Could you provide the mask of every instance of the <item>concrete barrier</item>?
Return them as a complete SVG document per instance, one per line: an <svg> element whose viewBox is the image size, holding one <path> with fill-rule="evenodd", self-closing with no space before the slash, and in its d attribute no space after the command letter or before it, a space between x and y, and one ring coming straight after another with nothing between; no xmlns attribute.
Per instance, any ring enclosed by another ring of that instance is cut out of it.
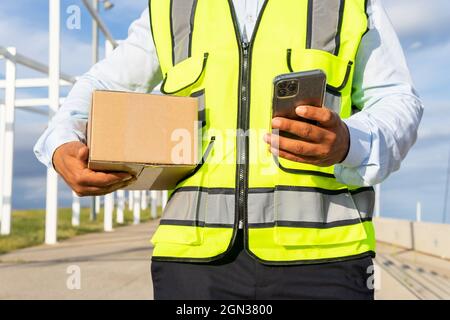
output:
<svg viewBox="0 0 450 320"><path fill-rule="evenodd" d="M389 243L408 249L414 250L447 259L450 259L450 224L442 224L423 222L416 222L398 219L382 218L375 218L374 223L376 231L376 236L378 241Z"/></svg>
<svg viewBox="0 0 450 320"><path fill-rule="evenodd" d="M380 241L392 244L408 249L413 249L414 244L412 222L410 221L397 219L383 218L375 218L374 222L376 233L377 240Z"/></svg>
<svg viewBox="0 0 450 320"><path fill-rule="evenodd" d="M450 259L450 224L441 224L418 222L413 222L414 245L414 249L418 251L430 254L441 257L441 258Z"/></svg>

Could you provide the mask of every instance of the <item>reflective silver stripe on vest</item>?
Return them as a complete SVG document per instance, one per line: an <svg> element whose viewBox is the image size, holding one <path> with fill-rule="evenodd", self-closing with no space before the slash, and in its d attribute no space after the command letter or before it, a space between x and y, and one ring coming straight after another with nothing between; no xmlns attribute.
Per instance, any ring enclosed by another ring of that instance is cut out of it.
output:
<svg viewBox="0 0 450 320"><path fill-rule="evenodd" d="M308 9L308 25L307 48L312 49L316 49L326 51L332 54L336 54L339 52L340 42L340 32L342 21L345 0L309 0Z"/></svg>
<svg viewBox="0 0 450 320"><path fill-rule="evenodd" d="M204 226L227 226L232 227L234 223L235 199L233 189L226 189L222 192L218 191L192 191L189 187L184 190L179 190L173 194L166 206L163 213L162 224L181 224Z"/></svg>
<svg viewBox="0 0 450 320"><path fill-rule="evenodd" d="M325 228L352 224L371 219L373 212L374 194L373 190L365 189L359 189L362 191L351 194L348 190L332 191L322 190L311 188L291 187L283 188L276 188L273 193L249 194L248 220L250 227L269 227L273 225L279 225L303 227Z"/></svg>
<svg viewBox="0 0 450 320"><path fill-rule="evenodd" d="M174 65L188 58L190 54L191 37L193 28L194 15L197 3L197 0L171 0L171 26L172 30L173 52L173 63Z"/></svg>
<svg viewBox="0 0 450 320"><path fill-rule="evenodd" d="M371 219L373 215L375 203L375 193L373 189L374 188L362 188L358 190L360 191L352 192L352 197L355 204L360 214L363 219Z"/></svg>
<svg viewBox="0 0 450 320"><path fill-rule="evenodd" d="M289 187L279 187L275 189L250 189L248 196L248 222L250 227L269 227L277 225L300 227L327 228L338 226L354 224L372 219L374 200L374 193L372 189L364 188L354 191L343 190L333 191L315 188ZM234 226L235 196L235 189L222 189L182 188L174 193L165 209L161 223L166 224L230 227Z"/></svg>
<svg viewBox="0 0 450 320"><path fill-rule="evenodd" d="M334 111L338 114L340 114L341 108L341 95L338 93L331 92L327 90L326 94L325 95L325 100L324 105L328 108Z"/></svg>

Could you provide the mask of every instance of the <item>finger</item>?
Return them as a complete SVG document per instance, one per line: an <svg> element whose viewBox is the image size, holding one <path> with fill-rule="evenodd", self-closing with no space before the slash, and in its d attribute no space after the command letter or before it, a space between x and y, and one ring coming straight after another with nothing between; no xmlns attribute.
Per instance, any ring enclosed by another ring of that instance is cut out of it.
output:
<svg viewBox="0 0 450 320"><path fill-rule="evenodd" d="M80 147L77 154L77 159L85 163L88 161L89 155L89 151L88 147L84 145L85 146Z"/></svg>
<svg viewBox="0 0 450 320"><path fill-rule="evenodd" d="M118 183L130 181L134 177L130 173L124 172L113 172L109 173L103 172L98 172L85 168L78 175L75 179L77 184L82 186L101 187L107 187Z"/></svg>
<svg viewBox="0 0 450 320"><path fill-rule="evenodd" d="M134 178L130 180L125 182L121 182L113 185L107 188L106 192L103 194L108 194L116 191L122 189L126 188L128 186L137 180L138 179Z"/></svg>
<svg viewBox="0 0 450 320"><path fill-rule="evenodd" d="M106 188L94 187L82 187L75 191L78 195L82 197L87 196L96 196L105 195L124 188L128 186L129 184L133 182L133 180L129 180L132 182L121 182L110 186Z"/></svg>
<svg viewBox="0 0 450 320"><path fill-rule="evenodd" d="M293 120L285 118L277 117L272 120L272 128L277 130L284 131L291 133L299 137L303 140L314 142L318 142L322 140L325 134L325 130L319 127L302 121L297 120Z"/></svg>
<svg viewBox="0 0 450 320"><path fill-rule="evenodd" d="M267 137L268 141L265 141L273 148L277 148L295 155L313 157L318 157L322 156L320 149L320 145L307 142L295 139L291 139L286 137L282 137L278 135L268 134Z"/></svg>
<svg viewBox="0 0 450 320"><path fill-rule="evenodd" d="M338 119L337 114L331 110L327 108L321 108L309 106L300 106L296 108L296 114L301 117L311 120L317 121L324 127L331 127L335 125Z"/></svg>
<svg viewBox="0 0 450 320"><path fill-rule="evenodd" d="M304 156L295 155L285 151L279 149L271 148L270 151L274 156L280 157L291 161L308 164L317 165L319 164L319 160L315 158Z"/></svg>

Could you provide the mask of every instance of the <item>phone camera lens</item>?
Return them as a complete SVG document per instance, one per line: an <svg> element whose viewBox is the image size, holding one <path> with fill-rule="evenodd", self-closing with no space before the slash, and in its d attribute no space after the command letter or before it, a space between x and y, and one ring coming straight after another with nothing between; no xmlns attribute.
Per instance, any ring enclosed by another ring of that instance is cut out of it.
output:
<svg viewBox="0 0 450 320"><path fill-rule="evenodd" d="M278 92L278 96L281 97L285 97L287 94L287 90L285 89L279 89Z"/></svg>
<svg viewBox="0 0 450 320"><path fill-rule="evenodd" d="M292 92L295 92L297 89L297 85L294 81L294 83L291 82L288 86L288 90Z"/></svg>
<svg viewBox="0 0 450 320"><path fill-rule="evenodd" d="M287 82L283 81L282 83L281 81L278 85L278 88L283 89L285 89L287 86Z"/></svg>

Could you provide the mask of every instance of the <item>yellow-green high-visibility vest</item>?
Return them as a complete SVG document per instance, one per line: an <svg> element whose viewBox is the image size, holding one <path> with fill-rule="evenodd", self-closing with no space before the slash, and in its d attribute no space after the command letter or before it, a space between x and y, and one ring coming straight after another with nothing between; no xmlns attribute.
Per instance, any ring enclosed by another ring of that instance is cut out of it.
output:
<svg viewBox="0 0 450 320"><path fill-rule="evenodd" d="M375 240L372 218L374 199L373 189L344 185L336 180L333 167L318 167L274 157L263 140L263 135L271 131L273 79L278 75L291 72L321 69L327 74L326 106L345 118L352 114L352 82L356 53L368 24L365 0L266 0L259 16L252 39L245 41L241 36L232 0L151 0L149 4L152 34L164 78L161 90L164 94L170 95L198 97L201 105L198 116L202 119L203 160L192 174L181 181L172 192L159 226L152 239L154 246L153 259L205 262L220 258L231 248L241 221L244 230L245 248L255 259L270 264L290 264L313 263L347 259L374 254Z"/></svg>

